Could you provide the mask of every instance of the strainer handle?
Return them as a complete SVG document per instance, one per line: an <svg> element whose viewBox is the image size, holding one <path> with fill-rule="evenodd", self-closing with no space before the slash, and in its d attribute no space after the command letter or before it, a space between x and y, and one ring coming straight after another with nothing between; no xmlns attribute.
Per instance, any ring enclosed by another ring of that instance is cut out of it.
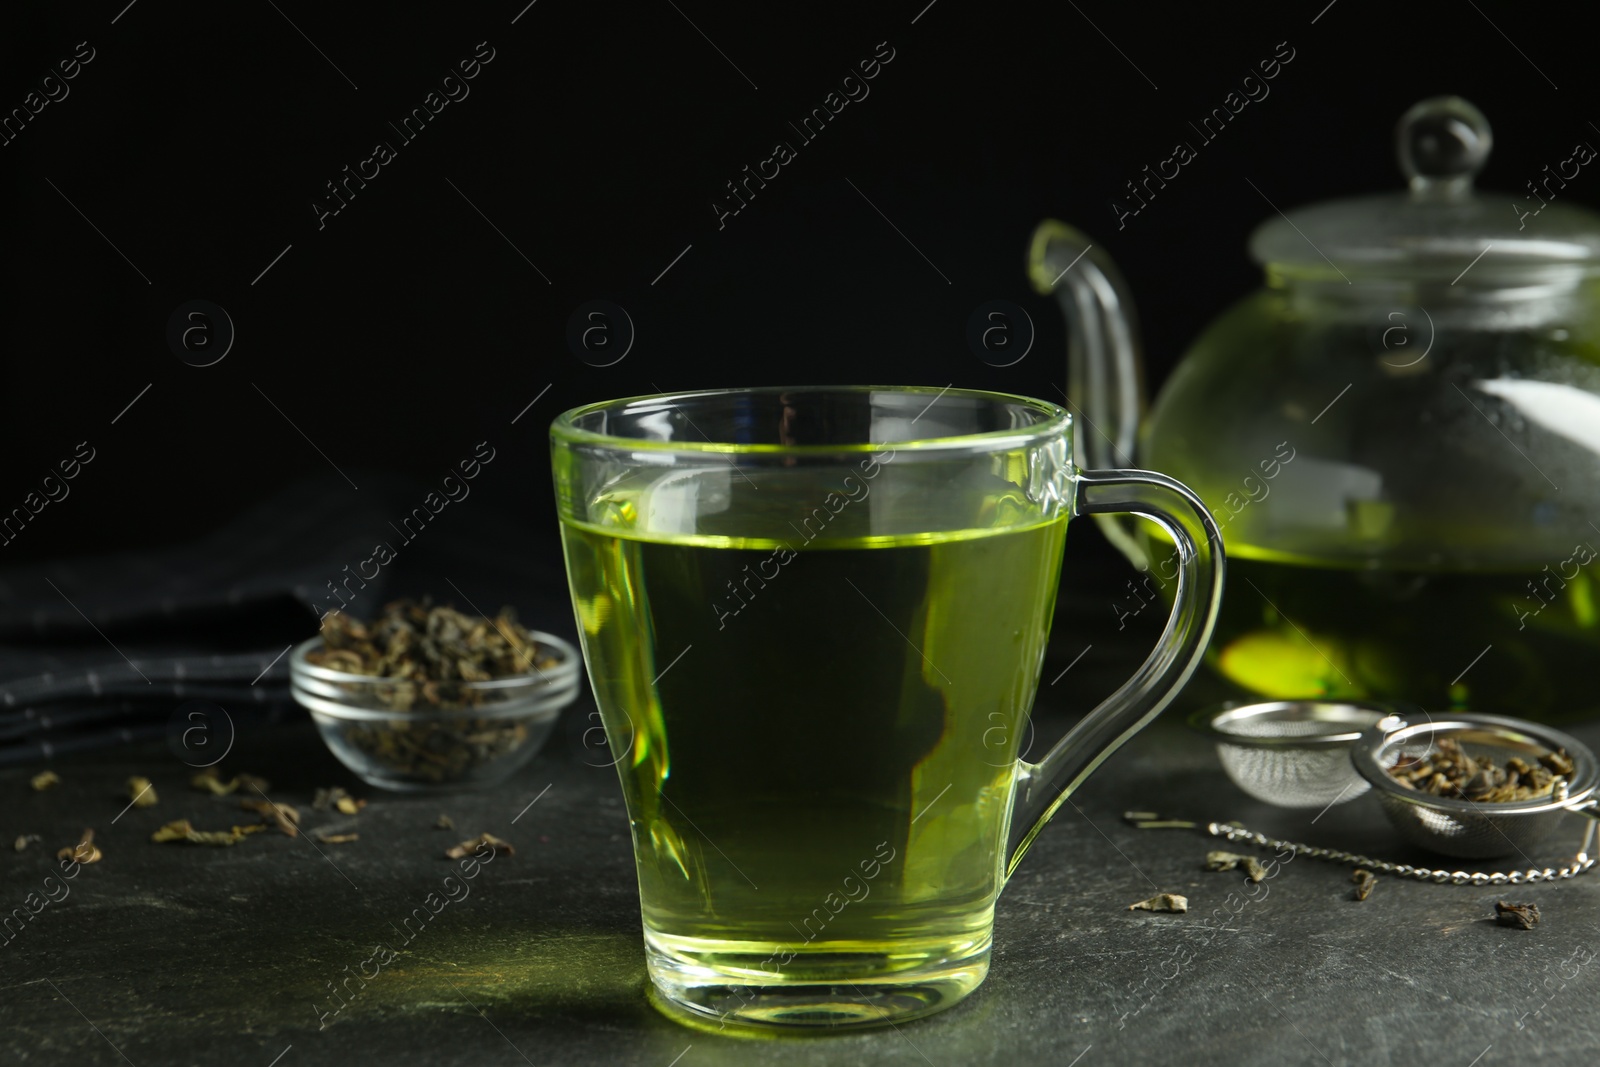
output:
<svg viewBox="0 0 1600 1067"><path fill-rule="evenodd" d="M1018 760L1007 874L1008 878L1030 845L1056 811L1100 764L1163 710L1187 682L1198 665L1217 619L1225 576L1221 532L1198 495L1169 476L1143 470L1115 469L1077 472L1073 516L1124 513L1151 519L1173 540L1173 553L1150 571L1157 581L1177 583L1172 611L1157 646L1133 677L1077 724L1036 765Z"/></svg>

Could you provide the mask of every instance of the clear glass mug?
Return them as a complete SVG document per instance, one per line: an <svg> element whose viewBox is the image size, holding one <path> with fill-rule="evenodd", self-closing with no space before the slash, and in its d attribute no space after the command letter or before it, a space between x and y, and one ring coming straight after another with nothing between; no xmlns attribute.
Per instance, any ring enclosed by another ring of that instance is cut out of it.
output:
<svg viewBox="0 0 1600 1067"><path fill-rule="evenodd" d="M553 463L566 563L588 671L631 816L649 973L662 1006L685 1021L807 1029L899 1022L955 1004L987 975L995 898L1032 840L1067 797L1107 756L1159 713L1193 673L1217 615L1224 568L1216 525L1194 493L1169 477L1139 470L1081 471L1073 464L1071 416L1053 403L955 388L801 387L710 391L612 401L564 412L552 426ZM1175 543L1176 601L1159 645L1136 674L1033 765L1016 756L1040 678L1069 518L1108 512L1140 514L1163 526Z"/></svg>

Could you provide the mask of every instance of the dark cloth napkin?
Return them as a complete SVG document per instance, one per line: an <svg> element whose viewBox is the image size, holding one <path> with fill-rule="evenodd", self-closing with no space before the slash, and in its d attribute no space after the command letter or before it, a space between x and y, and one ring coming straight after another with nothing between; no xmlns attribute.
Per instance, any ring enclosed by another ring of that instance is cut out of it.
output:
<svg viewBox="0 0 1600 1067"><path fill-rule="evenodd" d="M270 723L296 713L288 693L289 648L315 634L322 614L345 603L357 617L370 617L393 593L431 593L468 611L467 595L491 613L505 603L534 602L545 629L568 630L571 619L557 552L521 553L529 538L481 504L462 503L460 516L444 514L409 540L392 524L427 492L409 481L367 473L358 493L336 477L293 485L217 530L179 547L0 569L0 764L45 760L70 751L150 738L183 728L181 710L190 701L208 701L251 723ZM396 560L378 568L370 562L380 541L396 549Z"/></svg>

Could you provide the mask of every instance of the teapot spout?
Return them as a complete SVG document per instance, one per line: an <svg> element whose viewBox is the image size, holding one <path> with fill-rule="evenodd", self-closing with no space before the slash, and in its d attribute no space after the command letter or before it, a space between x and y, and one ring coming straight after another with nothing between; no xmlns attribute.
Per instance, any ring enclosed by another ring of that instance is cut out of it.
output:
<svg viewBox="0 0 1600 1067"><path fill-rule="evenodd" d="M1100 470L1136 467L1138 431L1146 410L1141 349L1133 303L1126 284L1110 257L1079 231L1057 220L1045 219L1033 233L1028 261L1029 276L1038 292L1057 296L1067 322L1069 339L1066 404L1075 416L1074 454L1084 469ZM1098 521L1109 540L1138 566L1147 555L1125 526L1106 515Z"/></svg>

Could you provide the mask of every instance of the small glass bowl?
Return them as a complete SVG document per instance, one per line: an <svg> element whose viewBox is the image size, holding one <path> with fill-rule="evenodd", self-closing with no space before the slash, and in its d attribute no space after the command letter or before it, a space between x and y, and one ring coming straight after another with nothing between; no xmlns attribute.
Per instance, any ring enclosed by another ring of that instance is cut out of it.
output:
<svg viewBox="0 0 1600 1067"><path fill-rule="evenodd" d="M290 653L291 694L310 713L330 751L364 781L384 789L406 792L455 791L497 784L521 768L539 751L564 707L576 700L580 688L580 656L573 646L550 633L532 632L538 647L556 658L556 665L491 681L423 683L349 673L314 665L306 657L323 643L319 636L300 643Z"/></svg>

